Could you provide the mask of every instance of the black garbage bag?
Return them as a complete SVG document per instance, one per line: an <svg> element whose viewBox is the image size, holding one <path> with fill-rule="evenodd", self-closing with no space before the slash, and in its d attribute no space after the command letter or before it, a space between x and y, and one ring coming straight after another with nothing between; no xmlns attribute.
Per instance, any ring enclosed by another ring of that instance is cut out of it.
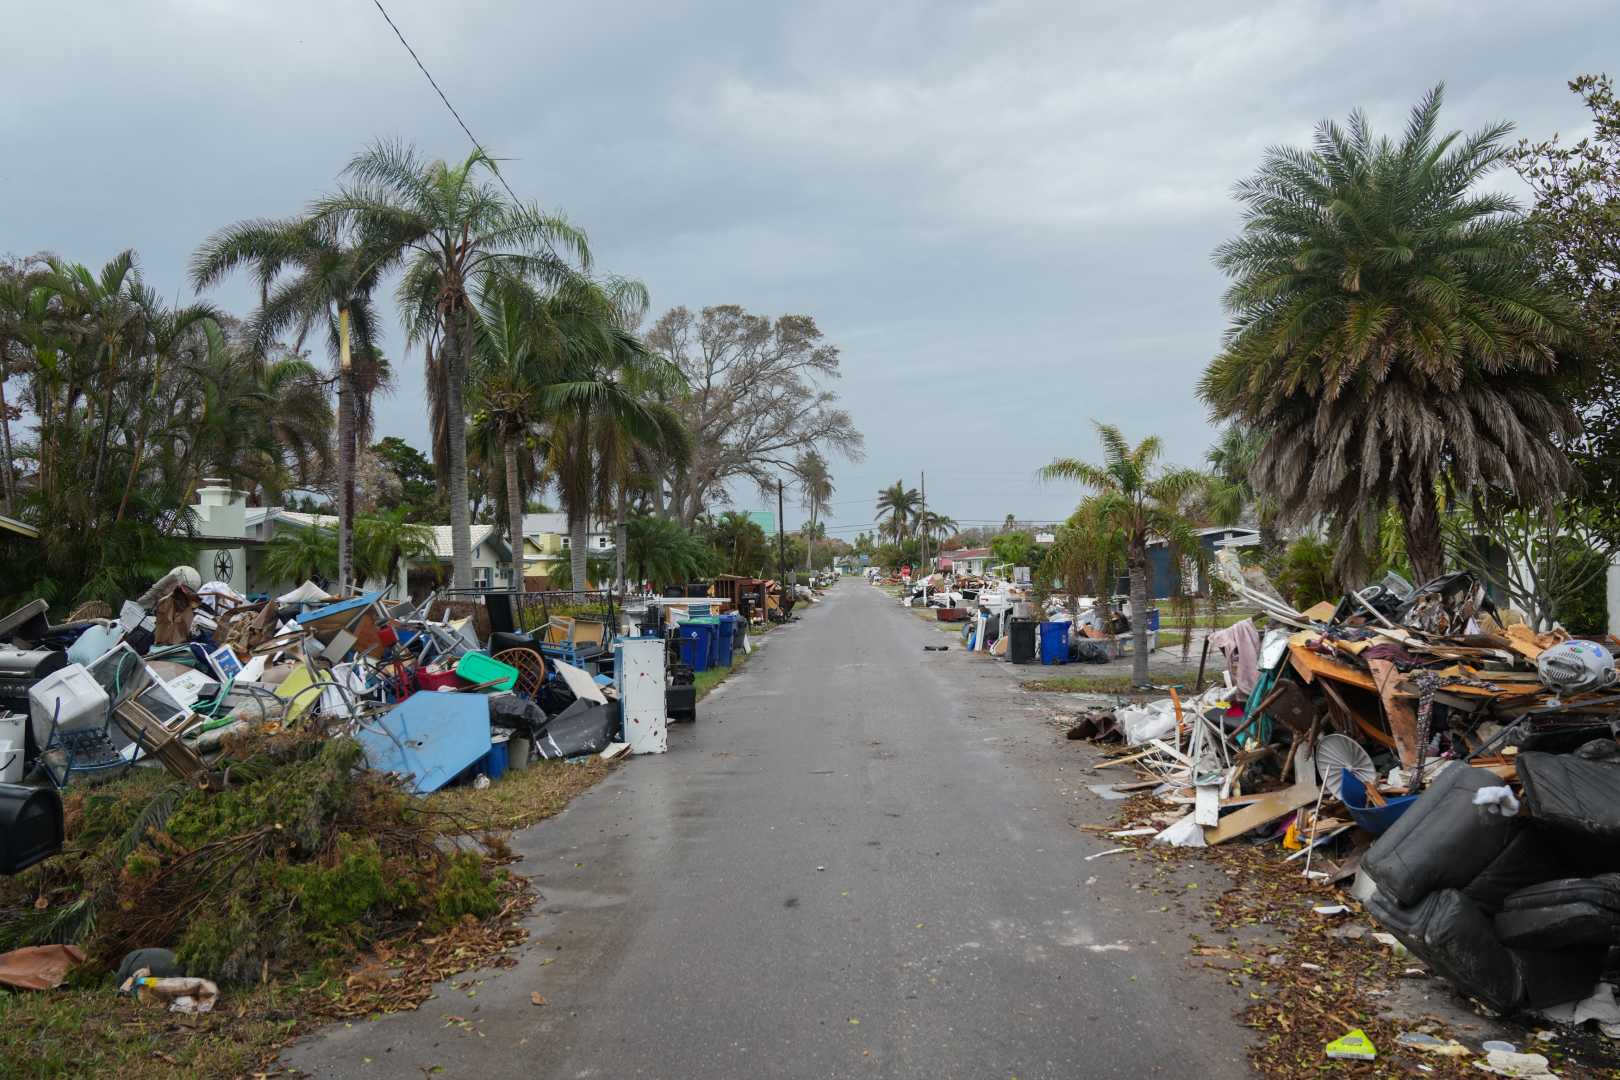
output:
<svg viewBox="0 0 1620 1080"><path fill-rule="evenodd" d="M1523 786L1526 810L1530 817L1551 827L1575 832L1604 843L1620 842L1620 764L1610 760L1590 760L1584 747L1572 754L1520 753L1516 759L1519 778Z"/></svg>
<svg viewBox="0 0 1620 1080"><path fill-rule="evenodd" d="M550 717L534 701L512 693L490 695L491 721L492 726L535 737L542 732L550 721Z"/></svg>
<svg viewBox="0 0 1620 1080"><path fill-rule="evenodd" d="M1597 950L1620 944L1620 873L1590 878L1568 878L1548 881L1522 889L1507 897L1494 923L1498 938L1506 945L1534 949L1563 949L1583 946Z"/></svg>
<svg viewBox="0 0 1620 1080"><path fill-rule="evenodd" d="M1501 780L1487 770L1455 764L1446 768L1426 791L1369 849L1361 864L1382 891L1397 904L1412 907L1437 890L1465 888L1501 854L1515 834L1514 820L1472 805L1475 791L1501 785Z"/></svg>
<svg viewBox="0 0 1620 1080"><path fill-rule="evenodd" d="M575 696L559 678L553 678L544 683L533 699L546 715L556 717L576 701Z"/></svg>
<svg viewBox="0 0 1620 1080"><path fill-rule="evenodd" d="M578 700L552 719L533 744L533 752L542 759L567 759L600 752L618 738L621 727L619 707L616 702L599 704Z"/></svg>

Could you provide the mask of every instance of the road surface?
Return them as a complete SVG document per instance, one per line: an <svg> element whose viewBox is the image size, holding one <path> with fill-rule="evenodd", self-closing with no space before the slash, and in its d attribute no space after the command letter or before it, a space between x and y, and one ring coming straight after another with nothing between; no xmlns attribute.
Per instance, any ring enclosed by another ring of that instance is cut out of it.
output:
<svg viewBox="0 0 1620 1080"><path fill-rule="evenodd" d="M948 1078L1235 1077L1248 1075L1231 990L1186 965L1189 925L1144 888L1127 855L1084 861L1108 842L1074 827L1084 763L1070 756L1065 775L1051 761L1080 750L1056 737L1036 696L1013 690L1004 663L923 649L950 639L877 590L847 579L796 623L769 634L748 667L701 705L698 724L674 728L668 755L634 759L556 818L513 838L543 898L516 968L482 974L470 993L446 986L417 1012L332 1029L288 1051L286 1063L321 1077L628 1078Z"/></svg>

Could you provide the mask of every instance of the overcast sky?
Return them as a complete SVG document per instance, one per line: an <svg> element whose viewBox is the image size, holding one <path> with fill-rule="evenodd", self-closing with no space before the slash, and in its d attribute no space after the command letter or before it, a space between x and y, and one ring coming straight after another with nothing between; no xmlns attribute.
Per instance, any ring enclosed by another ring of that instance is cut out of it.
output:
<svg viewBox="0 0 1620 1080"><path fill-rule="evenodd" d="M880 486L927 471L929 504L963 522L1065 517L1079 494L1071 485L1040 485L1032 472L1055 455L1096 456L1090 417L1112 420L1134 438L1160 434L1174 462L1197 465L1213 434L1192 389L1224 326L1210 250L1238 227L1230 185L1254 168L1267 144L1307 142L1314 122L1362 107L1380 129L1397 129L1412 101L1437 80L1448 84L1447 128L1510 118L1531 138L1583 130L1586 118L1566 81L1614 62L1620 7L1611 2L1093 4L1069 2L688 3L642 0L595 5L493 0L383 2L479 140L501 158L510 186L587 229L600 267L646 281L658 311L733 302L765 314L808 313L844 352L840 393L868 441L865 462L834 462L834 534L853 537ZM93 264L133 246L152 285L185 299L185 261L204 235L237 218L294 214L373 136L403 136L435 156L463 157L470 145L370 0L102 0L69 5L2 0L8 92L0 96L0 252L50 251ZM420 355L400 361L400 390L379 406L381 429L426 447ZM216 292L213 299L245 315L253 294L245 278Z"/></svg>

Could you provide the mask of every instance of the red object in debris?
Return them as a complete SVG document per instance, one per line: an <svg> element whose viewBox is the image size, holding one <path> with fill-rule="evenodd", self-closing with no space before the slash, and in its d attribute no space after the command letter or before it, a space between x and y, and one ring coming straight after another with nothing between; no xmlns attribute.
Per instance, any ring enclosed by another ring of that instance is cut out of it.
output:
<svg viewBox="0 0 1620 1080"><path fill-rule="evenodd" d="M377 628L377 638L379 643L385 648L392 648L398 644L397 634L391 624L385 624Z"/></svg>
<svg viewBox="0 0 1620 1080"><path fill-rule="evenodd" d="M453 671L443 671L430 666L416 670L416 679L418 687L424 691L434 691L444 688L457 688L464 685L469 685Z"/></svg>

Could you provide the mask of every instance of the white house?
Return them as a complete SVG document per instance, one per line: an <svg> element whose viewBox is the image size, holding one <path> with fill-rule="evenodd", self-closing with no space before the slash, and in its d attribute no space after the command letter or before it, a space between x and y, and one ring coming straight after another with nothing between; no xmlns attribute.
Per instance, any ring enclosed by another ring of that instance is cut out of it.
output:
<svg viewBox="0 0 1620 1080"><path fill-rule="evenodd" d="M525 514L523 518L524 548L524 575L526 579L539 579L542 585L554 583L556 569L571 558L571 538L566 513L550 512ZM612 526L593 520L587 527L587 556L599 558L612 555L616 546Z"/></svg>
<svg viewBox="0 0 1620 1080"><path fill-rule="evenodd" d="M246 507L244 493L212 480L197 492L197 503L193 505L199 543L194 564L205 581L221 579L242 595L279 595L300 583L273 580L262 569L267 544L285 529L317 527L335 530L337 522L335 515L308 514L279 507ZM435 558L431 561L402 561L396 581L367 581L364 587L387 592L395 598L420 595L449 583L452 555L451 526L429 526ZM470 531L474 586L495 589L510 587L510 550L497 525L473 524Z"/></svg>

